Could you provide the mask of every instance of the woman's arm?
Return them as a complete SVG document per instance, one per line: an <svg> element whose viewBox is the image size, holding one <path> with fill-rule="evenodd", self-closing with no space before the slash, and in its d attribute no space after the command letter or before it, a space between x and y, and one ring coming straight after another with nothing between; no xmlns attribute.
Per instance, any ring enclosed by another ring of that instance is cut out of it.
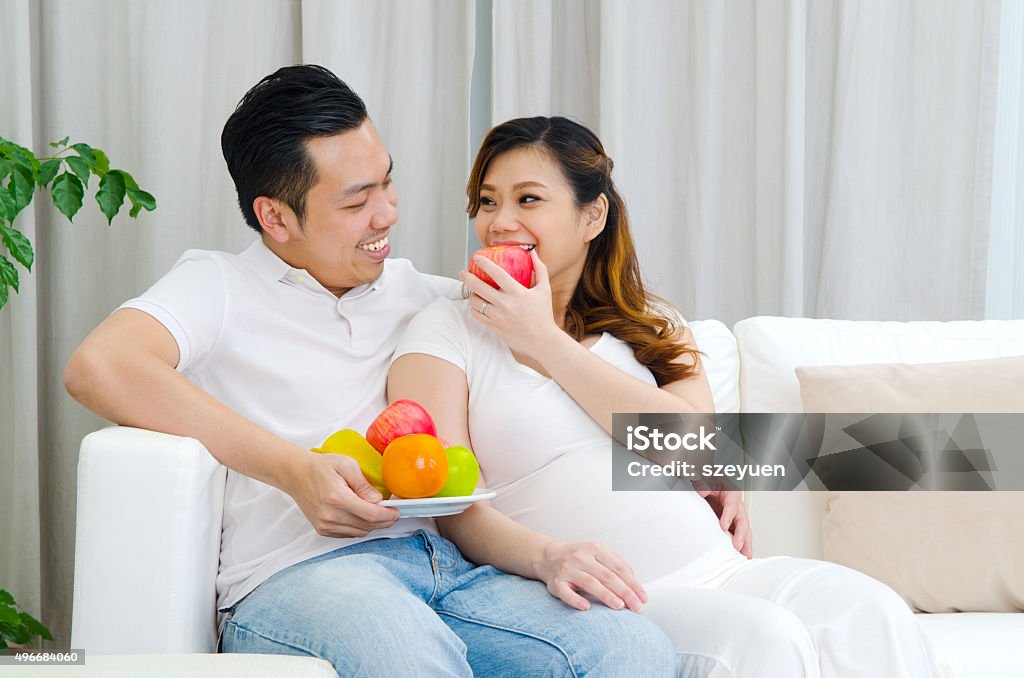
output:
<svg viewBox="0 0 1024 678"><path fill-rule="evenodd" d="M544 582L552 594L576 609L589 609L589 602L579 593L588 593L612 609L628 608L637 612L647 600L646 593L629 566L604 546L595 542L572 544L559 541L525 527L508 518L485 502L480 502L458 515L439 518L437 524L443 535L454 543L470 561L480 564L490 564L502 570ZM464 371L451 363L427 354L411 353L399 357L390 368L388 379L388 398L390 402L404 398L413 400L424 406L434 419L439 434L451 444L472 447L468 429L468 385Z"/></svg>
<svg viewBox="0 0 1024 678"><path fill-rule="evenodd" d="M611 365L576 341L555 324L552 308L552 295L546 267L533 250L536 278L534 287L526 290L491 260L477 256L477 264L497 282L501 289L496 290L467 272L461 274L462 280L475 295L470 301L475 318L486 325L514 351L534 360L611 436L613 413L674 412L714 413L714 404L709 383L698 359L693 376L658 387L644 382ZM719 517L722 529L731 533L734 547L748 558L752 557L752 534L739 491L700 491ZM679 340L686 345L693 345L693 335L687 327ZM692 364L689 355L682 355L677 362ZM482 301L488 304L485 315L478 312Z"/></svg>
<svg viewBox="0 0 1024 678"><path fill-rule="evenodd" d="M514 351L535 360L606 432L612 435L612 413L667 412L711 413L715 411L710 386L698 360L694 376L659 387L644 382L610 364L580 344L556 325L552 314L551 291L546 268L535 252L531 252L536 272L536 285L529 289L523 288L498 266L489 260L478 256L478 263L502 288L496 290L465 271L461 279L477 297L471 300L475 318L487 326ZM693 343L692 333L686 328L680 342ZM478 313L482 301L487 301L486 314ZM683 355L678 361L689 364L690 358Z"/></svg>

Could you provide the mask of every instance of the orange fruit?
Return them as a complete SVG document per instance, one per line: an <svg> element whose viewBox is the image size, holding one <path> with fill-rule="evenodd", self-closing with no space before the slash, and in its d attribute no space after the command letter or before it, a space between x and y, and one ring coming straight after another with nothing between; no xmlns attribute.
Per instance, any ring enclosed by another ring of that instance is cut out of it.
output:
<svg viewBox="0 0 1024 678"><path fill-rule="evenodd" d="M394 496L410 499L430 497L439 492L447 480L448 464L446 452L435 436L427 434L411 434L397 437L386 447L383 457L382 468L383 482Z"/></svg>

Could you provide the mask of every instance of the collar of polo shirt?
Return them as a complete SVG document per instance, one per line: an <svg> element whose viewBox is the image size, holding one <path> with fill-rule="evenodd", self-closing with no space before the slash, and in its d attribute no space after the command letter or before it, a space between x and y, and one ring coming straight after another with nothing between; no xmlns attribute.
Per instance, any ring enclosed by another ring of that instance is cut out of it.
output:
<svg viewBox="0 0 1024 678"><path fill-rule="evenodd" d="M253 256L266 271L275 279L287 284L300 286L318 291L331 296L335 296L305 270L292 267L277 255L260 238L255 245L252 252ZM347 301L358 297L372 290L378 290L384 287L387 274L387 267L382 267L382 271L375 281L352 288L339 298Z"/></svg>

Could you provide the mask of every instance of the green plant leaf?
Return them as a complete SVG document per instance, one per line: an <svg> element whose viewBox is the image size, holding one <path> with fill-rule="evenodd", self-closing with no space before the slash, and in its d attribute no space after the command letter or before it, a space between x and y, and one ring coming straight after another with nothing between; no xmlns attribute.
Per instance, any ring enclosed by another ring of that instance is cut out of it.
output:
<svg viewBox="0 0 1024 678"><path fill-rule="evenodd" d="M19 293L19 276L17 271L13 264L4 256L0 254L0 285L13 287Z"/></svg>
<svg viewBox="0 0 1024 678"><path fill-rule="evenodd" d="M47 640L54 640L49 630L40 622L26 612L21 612L19 616L22 624L32 635L41 637Z"/></svg>
<svg viewBox="0 0 1024 678"><path fill-rule="evenodd" d="M57 142L50 142L50 146L55 148L64 147L66 146L68 142L70 137L66 136L65 138Z"/></svg>
<svg viewBox="0 0 1024 678"><path fill-rule="evenodd" d="M90 166L94 173L101 177L109 171L110 167L109 160L106 154L102 150L93 148L92 150L94 157L94 162Z"/></svg>
<svg viewBox="0 0 1024 678"><path fill-rule="evenodd" d="M27 270L31 271L31 267L34 262L34 252L31 244L27 237L17 230L12 227L5 226L0 222L0 239L17 261L23 265Z"/></svg>
<svg viewBox="0 0 1024 678"><path fill-rule="evenodd" d="M33 157L24 149L20 147L16 147L9 150L7 155L15 164L20 165L31 171L33 170Z"/></svg>
<svg viewBox="0 0 1024 678"><path fill-rule="evenodd" d="M65 159L73 173L81 180L84 186L88 185L90 174L90 172L87 161L80 157L72 156L65 157Z"/></svg>
<svg viewBox="0 0 1024 678"><path fill-rule="evenodd" d="M131 174L123 170L110 170L118 173L123 177L126 187L129 189L139 190L139 186Z"/></svg>
<svg viewBox="0 0 1024 678"><path fill-rule="evenodd" d="M16 603L14 597L6 590L0 588L0 605L5 605L14 606ZM0 137L0 141L3 141L2 137Z"/></svg>
<svg viewBox="0 0 1024 678"><path fill-rule="evenodd" d="M20 618L12 603L8 605L0 605L0 623L8 624L13 627L20 624Z"/></svg>
<svg viewBox="0 0 1024 678"><path fill-rule="evenodd" d="M0 310L7 303L9 295L6 284L0 283ZM0 649L4 648L7 646L2 642L3 638L3 629L4 625L0 623Z"/></svg>
<svg viewBox="0 0 1024 678"><path fill-rule="evenodd" d="M14 166L13 162L2 157L0 157L0 184L12 171Z"/></svg>
<svg viewBox="0 0 1024 678"><path fill-rule="evenodd" d="M13 196L6 188L0 187L0 217L9 223L12 222L17 212L15 201Z"/></svg>
<svg viewBox="0 0 1024 678"><path fill-rule="evenodd" d="M52 158L42 164L37 175L37 183L42 188L46 188L56 175L61 167L61 160L58 158Z"/></svg>
<svg viewBox="0 0 1024 678"><path fill-rule="evenodd" d="M76 143L70 147L75 150L83 160L84 160L90 165L94 165L96 162L94 151L88 144L82 143Z"/></svg>
<svg viewBox="0 0 1024 678"><path fill-rule="evenodd" d="M132 209L130 213L130 217L136 217L140 210L144 208L148 211L154 211L156 208L156 198L144 190L138 189L133 189L129 188L127 191L128 196L132 204Z"/></svg>
<svg viewBox="0 0 1024 678"><path fill-rule="evenodd" d="M23 626L19 625L12 628L12 632L9 638L12 642L18 645L23 645L30 642L32 638L32 634Z"/></svg>
<svg viewBox="0 0 1024 678"><path fill-rule="evenodd" d="M84 195L84 189L80 180L75 176L65 171L54 180L51 190L53 201L59 211L72 221L74 216L81 207Z"/></svg>
<svg viewBox="0 0 1024 678"><path fill-rule="evenodd" d="M28 149L17 144L10 143L5 146L5 153L13 162L26 168L31 172L34 179L40 165L34 154Z"/></svg>
<svg viewBox="0 0 1024 678"><path fill-rule="evenodd" d="M123 176L120 172L112 171L104 175L100 182L96 198L102 212L108 219L108 226L123 204L126 193L126 189Z"/></svg>
<svg viewBox="0 0 1024 678"><path fill-rule="evenodd" d="M35 186L35 180L31 171L20 164L13 168L11 183L9 188L15 203L16 213L21 211L30 204L33 198Z"/></svg>

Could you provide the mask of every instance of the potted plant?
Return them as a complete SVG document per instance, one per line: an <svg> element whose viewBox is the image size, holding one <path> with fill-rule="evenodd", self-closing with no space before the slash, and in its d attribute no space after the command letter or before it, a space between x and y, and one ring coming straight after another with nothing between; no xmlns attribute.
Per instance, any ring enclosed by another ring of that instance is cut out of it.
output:
<svg viewBox="0 0 1024 678"><path fill-rule="evenodd" d="M127 199L131 205L129 216L135 219L142 209L153 211L157 201L151 194L141 189L131 174L123 170L111 168L106 153L85 143L69 144L69 137L49 145L55 150L51 156L39 158L27 148L0 137L0 310L8 302L10 288L19 291L19 276L15 261L30 272L35 256L31 243L14 225L15 218L33 201L37 189L49 192L55 206L70 221L80 209L91 177L96 176L99 181L95 198L109 225ZM38 637L52 641L52 634L44 625L26 612L19 610L13 595L0 588L0 649L6 649L11 644L22 646Z"/></svg>
<svg viewBox="0 0 1024 678"><path fill-rule="evenodd" d="M52 641L52 635L46 627L26 612L18 611L16 602L12 595L6 590L0 589L0 649L7 649L10 643L20 646L24 646L37 636Z"/></svg>
<svg viewBox="0 0 1024 678"><path fill-rule="evenodd" d="M143 208L150 212L156 208L156 200L151 194L141 189L130 173L120 169L112 169L105 153L84 143L68 144L69 138L49 144L55 150L52 156L39 158L27 148L0 137L0 246L0 310L8 302L10 288L17 292L19 288L19 276L15 261L30 272L35 256L31 243L13 224L18 214L32 202L37 189L49 192L56 208L71 221L82 206L85 193L92 175L98 177L99 181L95 198L109 225L127 199L131 205L129 216L135 218Z"/></svg>

